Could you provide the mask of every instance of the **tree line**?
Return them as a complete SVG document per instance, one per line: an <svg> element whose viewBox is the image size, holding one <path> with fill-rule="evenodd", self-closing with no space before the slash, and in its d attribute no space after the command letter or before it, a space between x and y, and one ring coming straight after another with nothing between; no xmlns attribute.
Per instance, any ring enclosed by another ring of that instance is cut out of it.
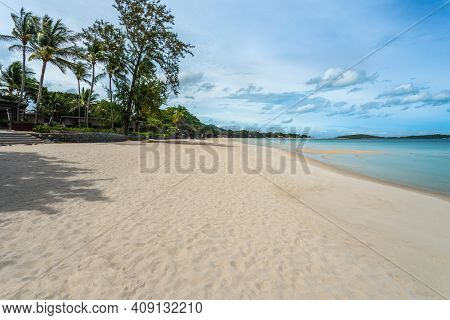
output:
<svg viewBox="0 0 450 320"><path fill-rule="evenodd" d="M100 20L78 32L69 29L60 19L56 20L46 15L38 17L22 8L18 14L11 13L14 26L10 35L0 35L0 40L11 42L10 51L20 51L23 61L16 62L1 70L0 76L2 95L16 98L19 107L24 102L34 101L35 105L35 123L37 125L40 113L44 112L50 119L50 123L63 115L73 115L77 117L80 127L82 122L88 127L90 116L100 116L103 121L108 120L113 130L115 125L121 126L123 133L128 134L131 123L137 124L161 121L161 106L165 104L170 94L178 94L179 82L180 61L188 55L192 55L193 46L182 41L174 30L174 17L169 9L158 0L114 0L113 7L117 10L119 21L118 26L106 21ZM63 73L72 72L76 89L74 93L50 92L45 86L46 71L49 65L55 66ZM106 80L105 89L109 97L98 102L95 90L101 80ZM186 116L186 109L177 107L177 112L173 113L172 126L176 127ZM40 60L41 68L35 80L36 73L27 66L28 61Z"/></svg>
<svg viewBox="0 0 450 320"><path fill-rule="evenodd" d="M193 46L180 40L174 29L174 18L169 9L158 0L114 0L113 7L117 10L119 25L115 25L107 21L99 20L77 32L68 28L61 19L56 20L47 15L39 17L23 8L17 14L12 12L13 29L9 35L0 35L0 40L11 43L9 50L20 52L22 59L0 69L0 97L11 98L19 107L24 103L34 102L35 107L34 122L37 126L40 115L46 116L48 125L62 123L64 117L70 117L77 120L78 127L89 127L90 119L95 118L98 126L127 134L131 128L133 132L144 131L153 137L187 136L192 137L212 137L216 136L254 138L305 138L306 136L295 134L251 131L245 130L225 130L216 126L204 124L183 106L175 106L162 109L171 94L178 95L179 85L180 60L192 54ZM63 73L72 75L75 87L69 92L50 91L45 85L45 76L49 65L55 66ZM29 61L40 61L41 68L36 72L27 66ZM107 98L99 99L98 88L101 82L107 94ZM19 109L16 119L20 120Z"/></svg>

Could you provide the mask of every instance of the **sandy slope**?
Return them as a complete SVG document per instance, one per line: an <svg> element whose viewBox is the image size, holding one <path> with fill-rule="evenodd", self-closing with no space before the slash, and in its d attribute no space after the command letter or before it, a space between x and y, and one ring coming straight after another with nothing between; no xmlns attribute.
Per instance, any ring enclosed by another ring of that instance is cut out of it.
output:
<svg viewBox="0 0 450 320"><path fill-rule="evenodd" d="M304 174L302 163L283 152L250 146L246 147L224 140L208 146L192 144L151 144L140 146L136 143L21 146L0 148L0 298L147 299L234 299L401 298L444 298L450 295L450 204L448 200L347 176L309 164L310 174ZM286 159L286 169L278 174L267 168L270 161L275 166ZM145 170L151 166L159 168L156 172ZM175 170L177 161L184 169ZM263 169L254 171L260 162Z"/></svg>

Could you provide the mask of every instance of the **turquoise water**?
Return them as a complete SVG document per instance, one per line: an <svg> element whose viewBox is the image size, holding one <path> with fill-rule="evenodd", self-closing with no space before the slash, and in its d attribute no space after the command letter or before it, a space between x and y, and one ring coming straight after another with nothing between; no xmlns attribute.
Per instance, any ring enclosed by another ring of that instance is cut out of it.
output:
<svg viewBox="0 0 450 320"><path fill-rule="evenodd" d="M376 153L354 154L315 154L305 153L306 156L345 170L390 182L442 193L450 194L450 139L379 139L357 140L312 140L290 139L247 139L247 143L276 147L298 152L302 147L317 150L355 150L372 151Z"/></svg>

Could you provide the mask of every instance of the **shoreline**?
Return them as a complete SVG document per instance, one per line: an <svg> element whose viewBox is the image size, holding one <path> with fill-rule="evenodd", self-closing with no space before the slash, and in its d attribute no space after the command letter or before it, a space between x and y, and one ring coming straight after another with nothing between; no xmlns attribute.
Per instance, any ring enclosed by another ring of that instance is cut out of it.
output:
<svg viewBox="0 0 450 320"><path fill-rule="evenodd" d="M389 181L355 172L341 167L323 162L319 160L315 159L305 156L305 157L310 163L330 171L338 173L347 176L384 185L399 188L404 190L411 191L435 197L450 202L450 194L445 193L418 187L400 183L398 182Z"/></svg>
<svg viewBox="0 0 450 320"><path fill-rule="evenodd" d="M367 181L388 186L399 188L404 190L411 191L438 198L445 201L450 202L450 193L440 192L438 191L405 184L398 182L390 181L379 178L374 177L357 172L328 163L326 163L311 157L306 154L302 155L294 151L290 151L283 148L278 148L275 146L268 146L253 144L248 144L250 145L265 148L272 148L276 150L281 151L290 155L301 159L304 158L311 164L330 171L336 173L350 177ZM238 143L246 143L240 141Z"/></svg>

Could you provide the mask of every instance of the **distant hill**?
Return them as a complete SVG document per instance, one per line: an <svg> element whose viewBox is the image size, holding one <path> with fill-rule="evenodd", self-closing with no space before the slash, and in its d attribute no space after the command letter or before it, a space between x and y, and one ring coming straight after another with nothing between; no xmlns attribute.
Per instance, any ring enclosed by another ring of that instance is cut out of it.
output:
<svg viewBox="0 0 450 320"><path fill-rule="evenodd" d="M353 135L349 135L336 137L336 139L450 139L450 135L435 134L431 135L421 135L415 136L395 137L382 137L370 135L360 134L357 134Z"/></svg>
<svg viewBox="0 0 450 320"><path fill-rule="evenodd" d="M403 139L449 139L450 137L450 135L434 134L432 135L426 135L416 136L412 136L400 137Z"/></svg>
<svg viewBox="0 0 450 320"><path fill-rule="evenodd" d="M368 135L360 134L356 134L354 135L350 135L340 136L335 139L382 139L383 137Z"/></svg>
<svg viewBox="0 0 450 320"><path fill-rule="evenodd" d="M207 125L210 127L221 135L223 135L227 134L227 130L226 130L215 125L209 124L211 125Z"/></svg>

